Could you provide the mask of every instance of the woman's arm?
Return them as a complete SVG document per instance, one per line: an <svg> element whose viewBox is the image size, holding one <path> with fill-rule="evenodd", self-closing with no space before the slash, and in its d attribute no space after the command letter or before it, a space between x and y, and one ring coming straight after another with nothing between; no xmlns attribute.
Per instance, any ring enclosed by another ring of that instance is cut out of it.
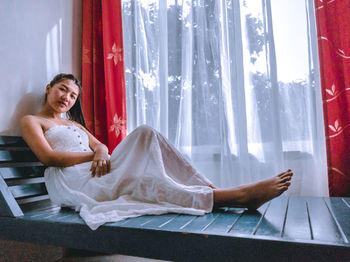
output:
<svg viewBox="0 0 350 262"><path fill-rule="evenodd" d="M78 123L74 123L79 126L83 131L85 131L88 136L89 140L89 145L90 147L94 152L95 153L93 158L92 163L90 170L93 178L96 174L99 177L105 175L110 172L110 155L108 154L108 150L107 146L102 143L91 134L88 130Z"/></svg>
<svg viewBox="0 0 350 262"><path fill-rule="evenodd" d="M72 152L54 151L49 144L44 135L40 122L34 117L29 115L21 118L21 129L23 138L36 156L44 165L49 166L66 167L86 162L93 160L95 153L93 152Z"/></svg>

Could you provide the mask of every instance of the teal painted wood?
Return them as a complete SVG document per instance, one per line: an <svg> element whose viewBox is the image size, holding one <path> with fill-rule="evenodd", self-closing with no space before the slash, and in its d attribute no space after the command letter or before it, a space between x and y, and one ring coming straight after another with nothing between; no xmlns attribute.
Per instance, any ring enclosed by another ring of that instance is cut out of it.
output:
<svg viewBox="0 0 350 262"><path fill-rule="evenodd" d="M113 227L117 226L121 226L128 222L128 219L123 219L125 220L121 220L116 222L111 222L104 224L107 226Z"/></svg>
<svg viewBox="0 0 350 262"><path fill-rule="evenodd" d="M305 198L301 197L290 197L287 208L287 214L283 234L283 238L288 239L299 239L312 240L311 235L309 221Z"/></svg>
<svg viewBox="0 0 350 262"><path fill-rule="evenodd" d="M0 175L0 216L5 216L14 217L21 216L24 214L23 213L9 189L3 178Z"/></svg>
<svg viewBox="0 0 350 262"><path fill-rule="evenodd" d="M279 237L282 235L282 231L285 219L286 210L288 202L288 198L282 196L271 201L267 210L261 222L259 227L256 230L255 234L257 235L264 236Z"/></svg>
<svg viewBox="0 0 350 262"><path fill-rule="evenodd" d="M21 137L8 137L0 136L0 190L1 188L0 197L0 216L22 216L23 214L21 208L15 199L26 199L27 203L28 197L33 201L32 197L46 195L47 193L45 185L42 183L40 178L43 174L44 168L34 155L29 149Z"/></svg>
<svg viewBox="0 0 350 262"><path fill-rule="evenodd" d="M181 231L182 233L182 230L184 227L195 219L196 219L196 216L184 215L177 215L173 220L166 224L162 226L162 230Z"/></svg>
<svg viewBox="0 0 350 262"><path fill-rule="evenodd" d="M16 199L19 199L31 196L34 196L47 195L47 192L46 187L44 183L39 183L35 184L28 184L12 186L11 185L10 190L13 195Z"/></svg>
<svg viewBox="0 0 350 262"><path fill-rule="evenodd" d="M246 210L229 232L229 234L253 234L255 233L257 228L261 222L265 213L266 209L268 208L269 204L267 203L261 207L257 210L251 211Z"/></svg>
<svg viewBox="0 0 350 262"><path fill-rule="evenodd" d="M196 217L197 218L187 224L185 225L187 226L182 227L182 230L185 232L202 232L214 222L218 215L219 214L210 213L205 215Z"/></svg>
<svg viewBox="0 0 350 262"><path fill-rule="evenodd" d="M23 147L27 148L28 147L22 138L23 137L15 136L0 136L0 150L4 148L12 147L19 148Z"/></svg>
<svg viewBox="0 0 350 262"><path fill-rule="evenodd" d="M150 220L149 222L143 225L144 228L151 229L157 229L161 230L163 226L169 223L179 215L176 214L164 214L166 215L154 216L155 219Z"/></svg>
<svg viewBox="0 0 350 262"><path fill-rule="evenodd" d="M43 177L44 173L44 171L46 167L42 166L35 166L31 167L19 167L5 168L1 168L0 171L1 176L6 180L7 179L17 179L26 178L39 177Z"/></svg>
<svg viewBox="0 0 350 262"><path fill-rule="evenodd" d="M43 183L33 191L32 185L6 186L6 180L11 184L30 181L22 178L42 176L45 167L35 167L42 165L33 160L25 162L13 161L15 155L26 154L25 143L20 139L8 138L12 141L10 146L0 136L0 152L12 151L4 159L12 158L11 162L0 163L1 185L0 203L5 205L0 205L0 238L62 246L79 249L163 259L167 260L230 261L234 258L238 260L253 261L259 260L274 261L279 261L283 258L292 258L296 261L314 261L331 260L346 261L350 256L349 232L350 228L350 198L343 198L321 198L283 197L277 198L261 207L258 212L248 212L243 209L218 209L209 214L202 216L195 216L175 214L169 214L158 216L144 216L107 224L94 231L88 228L77 212L68 208L61 208L47 201L42 201L18 206L24 210L24 215L16 218L1 217L4 213L9 212L6 206L12 201L16 203L11 191L20 199L43 191ZM13 199L4 199L4 192Z"/></svg>
<svg viewBox="0 0 350 262"><path fill-rule="evenodd" d="M33 167L42 166L44 165L40 162L23 162L7 161L1 162L0 160L0 168L4 168L9 167L13 168L16 167Z"/></svg>
<svg viewBox="0 0 350 262"><path fill-rule="evenodd" d="M59 206L53 203L52 203L50 199L44 199L46 200L37 201L21 205L20 206L23 212L27 215L34 214L48 210L55 208L60 208Z"/></svg>
<svg viewBox="0 0 350 262"><path fill-rule="evenodd" d="M333 217L336 224L345 243L349 243L350 237L350 227L349 223L350 219L350 215L349 206L345 203L343 198L340 198L337 197L333 198L324 198L326 204L329 209L329 210Z"/></svg>
<svg viewBox="0 0 350 262"><path fill-rule="evenodd" d="M85 224L84 220L80 217L79 212L76 212L75 210L68 208L62 208L60 213L61 215L54 218L55 217L51 217L52 220L57 222L61 222L71 224L76 224L85 225Z"/></svg>
<svg viewBox="0 0 350 262"><path fill-rule="evenodd" d="M40 217L28 217L26 213L21 219L16 222L17 228L28 232L28 228L32 228L36 231L30 231L30 242L43 241L53 244L74 248L131 255L138 255L144 257L174 260L228 261L232 256L253 261L259 258L260 262L264 257L268 261L280 261L281 257L292 256L297 261L303 258L309 261L319 261L328 260L336 255L342 262L349 253L349 245L345 248L333 246L341 243L334 242L330 245L315 245L321 242L304 242L295 239L279 242L271 242L268 235L264 240L254 238L252 235L230 235L222 232L214 234L215 224L220 227L220 219L226 225L221 227L223 229L235 223L235 218L243 215L238 213L218 212L203 216L188 216L173 214L158 216L150 216L128 219L128 224L116 226L114 222L107 224L95 231L89 230L76 212L67 208L53 210L51 213L46 212ZM167 229L161 227L157 229L147 229L148 226L164 223L168 225L176 219L177 227L173 226ZM2 231L2 226L12 227L0 220L0 238L7 233ZM206 226L205 230L198 230L208 221L210 226ZM271 203L265 214L274 207ZM192 225L194 230L186 231ZM56 238L49 238L53 233ZM195 223L201 221L205 223ZM158 249L168 251L163 252ZM78 245L75 241L79 241Z"/></svg>
<svg viewBox="0 0 350 262"><path fill-rule="evenodd" d="M16 151L18 150L12 151L6 151L0 150L0 162L27 162L38 161L36 157L32 152L27 150L23 151Z"/></svg>
<svg viewBox="0 0 350 262"><path fill-rule="evenodd" d="M322 198L308 197L304 199L307 201L310 217L310 226L312 230L313 239L321 241L330 242L336 242L343 243L344 241L340 232L335 222L324 201Z"/></svg>
<svg viewBox="0 0 350 262"><path fill-rule="evenodd" d="M237 212L232 212L229 211L225 212L219 212L218 215L212 223L206 228L205 228L204 232L210 234L227 234L233 227L237 222L242 215L243 215L243 211Z"/></svg>
<svg viewBox="0 0 350 262"><path fill-rule="evenodd" d="M66 209L62 209L57 212L53 213L42 218L44 220L50 222L63 222L72 223L72 221L73 217L78 216L80 215L72 210Z"/></svg>
<svg viewBox="0 0 350 262"><path fill-rule="evenodd" d="M129 227L134 227L138 228L154 219L156 217L147 215L145 216L140 216L135 218L131 218L127 219L123 225Z"/></svg>
<svg viewBox="0 0 350 262"><path fill-rule="evenodd" d="M56 214L60 213L61 209L60 207L51 207L51 208L44 210L40 211L32 210L32 211L25 214L25 217L29 219L42 220L44 220L49 217Z"/></svg>
<svg viewBox="0 0 350 262"><path fill-rule="evenodd" d="M344 202L349 208L350 210L350 198L342 198Z"/></svg>
<svg viewBox="0 0 350 262"><path fill-rule="evenodd" d="M336 257L343 261L349 254L349 246L330 246L307 242L301 243L290 241L280 241L240 236L207 235L200 233L187 233L164 230L153 230L116 226L104 226L93 232L85 224L40 220L36 221L28 220L25 217L16 221L0 219L0 236L21 238L27 241L57 245L94 251L132 255L144 257L181 261L232 261L232 257L238 260L251 261L283 261L282 257L294 258L290 261L326 261ZM29 228L36 229L28 232Z"/></svg>
<svg viewBox="0 0 350 262"><path fill-rule="evenodd" d="M13 216L13 214L9 206L8 205L7 201L6 201L1 193L0 194L0 216Z"/></svg>

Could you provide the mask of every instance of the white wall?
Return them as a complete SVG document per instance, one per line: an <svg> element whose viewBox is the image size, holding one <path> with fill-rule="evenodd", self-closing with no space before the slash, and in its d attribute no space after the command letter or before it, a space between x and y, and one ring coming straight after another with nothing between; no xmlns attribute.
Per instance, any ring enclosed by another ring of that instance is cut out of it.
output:
<svg viewBox="0 0 350 262"><path fill-rule="evenodd" d="M43 101L43 96L46 84L58 73L62 72L75 74L80 80L81 74L81 46L82 24L82 0L0 0L0 135L19 135L19 120L23 115L36 113L41 108Z"/></svg>

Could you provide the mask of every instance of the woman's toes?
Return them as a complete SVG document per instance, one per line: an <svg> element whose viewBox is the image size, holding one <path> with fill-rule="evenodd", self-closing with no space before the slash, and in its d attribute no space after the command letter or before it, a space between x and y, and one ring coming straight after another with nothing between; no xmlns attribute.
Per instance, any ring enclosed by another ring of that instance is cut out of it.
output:
<svg viewBox="0 0 350 262"><path fill-rule="evenodd" d="M281 173L276 176L281 177L285 175L288 171L285 171Z"/></svg>
<svg viewBox="0 0 350 262"><path fill-rule="evenodd" d="M283 186L279 189L283 192L286 191L288 188L288 186L284 185L286 186Z"/></svg>
<svg viewBox="0 0 350 262"><path fill-rule="evenodd" d="M289 173L286 173L282 176L280 177L283 179L287 177L290 178L294 175L293 174L292 172L287 172Z"/></svg>
<svg viewBox="0 0 350 262"><path fill-rule="evenodd" d="M287 176L283 178L280 180L283 182L285 182L289 181L293 178L291 176Z"/></svg>
<svg viewBox="0 0 350 262"><path fill-rule="evenodd" d="M293 173L289 168L288 170L283 172L278 175L278 177L282 177L290 175L294 174Z"/></svg>
<svg viewBox="0 0 350 262"><path fill-rule="evenodd" d="M291 183L286 181L287 182L280 183L279 186L282 187L287 187L288 188L289 187Z"/></svg>

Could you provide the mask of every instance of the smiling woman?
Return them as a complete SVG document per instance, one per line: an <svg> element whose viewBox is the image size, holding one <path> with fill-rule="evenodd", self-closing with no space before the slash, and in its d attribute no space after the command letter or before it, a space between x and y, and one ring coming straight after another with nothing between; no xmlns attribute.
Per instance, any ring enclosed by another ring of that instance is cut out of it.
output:
<svg viewBox="0 0 350 262"><path fill-rule="evenodd" d="M21 122L22 129L28 132L22 132L23 137L27 142L29 146L34 147L33 151L45 165L56 166L69 166L92 160L92 165L93 175L97 166L101 166L105 169L107 169L109 158L108 149L89 133L85 127L85 123L81 107L81 86L80 81L71 74L57 74L54 78L46 87L45 100L45 104L41 111L35 116L29 115L24 117ZM66 152L62 154L53 151L51 147L47 142L44 135L55 126L71 126L74 124L81 129L90 135L91 149L98 151L95 155L91 153L83 152L83 154L70 153ZM67 113L69 120L60 117L62 113Z"/></svg>
<svg viewBox="0 0 350 262"><path fill-rule="evenodd" d="M45 184L50 197L53 202L62 206L68 206L77 210L90 228L95 229L105 223L148 214L181 213L196 215L202 215L211 211L216 206L242 206L253 209L278 196L288 189L293 173L289 170L269 179L250 185L237 188L218 189L204 176L195 170L189 162L160 133L145 125L138 127L121 142L110 157L107 147L96 139L84 126L84 120L80 105L81 88L80 83L72 74L58 74L46 88L46 101L44 107L38 114L25 116L21 122L22 133L24 139L40 161L49 166L45 171ZM61 117L61 113L67 113L69 120Z"/></svg>
<svg viewBox="0 0 350 262"><path fill-rule="evenodd" d="M47 87L46 85L45 102L47 102L48 92L56 92L56 98L60 106L64 107L68 107L71 109L67 111L67 116L72 120L77 121L85 127L85 121L82 113L81 104L81 92L82 90L80 81L71 74L57 74ZM61 111L66 113L66 110Z"/></svg>
<svg viewBox="0 0 350 262"><path fill-rule="evenodd" d="M73 105L77 98L79 89L78 88L72 81L73 80L64 79L66 80L63 80L59 83L53 86L49 85L47 87L47 93L53 93L50 97L52 101L47 101L51 106L55 108L57 112L61 113L65 112L64 109L68 107L70 108Z"/></svg>

